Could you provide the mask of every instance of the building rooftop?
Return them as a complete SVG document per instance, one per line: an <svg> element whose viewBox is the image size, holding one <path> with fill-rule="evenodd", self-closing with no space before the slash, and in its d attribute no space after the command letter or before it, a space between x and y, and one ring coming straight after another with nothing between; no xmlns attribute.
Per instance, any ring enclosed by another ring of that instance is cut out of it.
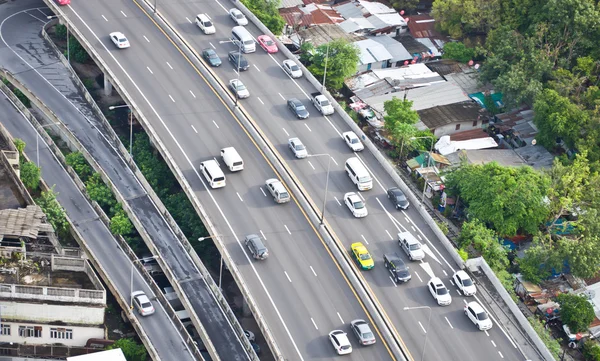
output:
<svg viewBox="0 0 600 361"><path fill-rule="evenodd" d="M373 14L367 18L372 23L376 30L388 28L394 28L402 26L407 26L405 19L401 15L396 12L392 13Z"/></svg>
<svg viewBox="0 0 600 361"><path fill-rule="evenodd" d="M448 159L454 163L451 154L456 152L460 150L476 150L494 148L498 148L498 143L491 137L472 139L461 141L450 141L450 136L442 136L435 145L434 148L441 154L447 156Z"/></svg>
<svg viewBox="0 0 600 361"><path fill-rule="evenodd" d="M299 34L305 41L310 42L316 47L327 43L333 40L339 39L343 39L351 43L360 40L365 39L364 37L346 33L339 26L331 24L319 24L306 29L300 30Z"/></svg>
<svg viewBox="0 0 600 361"><path fill-rule="evenodd" d="M441 38L441 34L435 29L435 19L428 14L418 14L416 15L411 15L408 24L409 30L413 37L418 38Z"/></svg>
<svg viewBox="0 0 600 361"><path fill-rule="evenodd" d="M375 29L375 27L367 18L361 17L354 18L350 18L338 24L345 32L349 33L364 32L368 32Z"/></svg>
<svg viewBox="0 0 600 361"><path fill-rule="evenodd" d="M392 56L386 47L377 42L372 39L365 39L354 43L360 50L360 63L364 65L373 63L380 62L392 59Z"/></svg>
<svg viewBox="0 0 600 361"><path fill-rule="evenodd" d="M287 8L296 7L300 5L303 5L303 1L301 0L280 0L278 9Z"/></svg>
<svg viewBox="0 0 600 361"><path fill-rule="evenodd" d="M447 155L447 158L451 160L455 164L460 164L462 159L466 159L469 164L478 164L483 165L492 162L496 162L502 166L511 167L517 167L527 165L527 163L516 153L510 149L481 149L469 150L463 149Z"/></svg>
<svg viewBox="0 0 600 361"><path fill-rule="evenodd" d="M476 103L470 100L463 102L441 105L428 108L417 111L421 122L430 129L434 129L445 125L460 122L472 122L480 120L481 112L482 108Z"/></svg>
<svg viewBox="0 0 600 361"><path fill-rule="evenodd" d="M10 238L17 239L24 237L31 239L37 239L39 234L41 233L45 234L54 232L52 225L46 222L46 216L40 207L36 205L30 205L25 208L0 210L0 239Z"/></svg>
<svg viewBox="0 0 600 361"><path fill-rule="evenodd" d="M371 36L367 38L371 39L385 47L386 50L390 53L392 57L390 60L393 62L396 62L413 59L411 55L406 49L403 45L390 36L383 35L381 36Z"/></svg>

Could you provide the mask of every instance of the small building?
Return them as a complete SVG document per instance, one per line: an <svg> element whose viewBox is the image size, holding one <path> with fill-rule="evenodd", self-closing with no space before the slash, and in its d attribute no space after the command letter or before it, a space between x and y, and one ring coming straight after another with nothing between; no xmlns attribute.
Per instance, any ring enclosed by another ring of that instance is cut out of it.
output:
<svg viewBox="0 0 600 361"><path fill-rule="evenodd" d="M471 100L462 102L436 106L417 111L421 121L415 125L419 130L429 130L437 137L439 137L461 131L478 128L482 128L483 125L490 123L484 110L475 102Z"/></svg>
<svg viewBox="0 0 600 361"><path fill-rule="evenodd" d="M390 35L395 36L404 33L408 30L408 25L404 18L394 9L382 3L362 0L343 1L333 7L344 19L351 21L343 26L345 30L355 31L359 31L363 33L362 35L368 34L373 35ZM360 20L356 20L362 18L369 21Z"/></svg>
<svg viewBox="0 0 600 361"><path fill-rule="evenodd" d="M389 62L393 57L386 48L386 47L371 39L366 39L353 43L360 49L358 72L369 71L367 70L376 69L387 68Z"/></svg>

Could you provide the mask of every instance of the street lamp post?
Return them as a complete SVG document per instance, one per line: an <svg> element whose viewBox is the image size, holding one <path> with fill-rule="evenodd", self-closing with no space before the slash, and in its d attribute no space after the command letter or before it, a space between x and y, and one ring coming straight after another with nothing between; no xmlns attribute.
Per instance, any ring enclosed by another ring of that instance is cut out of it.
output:
<svg viewBox="0 0 600 361"><path fill-rule="evenodd" d="M40 164L39 155L39 141L40 135L37 131L36 133L36 151L37 165L40 169L41 168ZM55 123L45 124L41 125L42 128L54 125L61 125L61 123L57 122L53 122Z"/></svg>
<svg viewBox="0 0 600 361"><path fill-rule="evenodd" d="M65 21L66 25L67 35L67 56L68 62L70 65L70 55L69 36L69 28L68 21ZM54 18L57 18L64 15L54 15L52 16L47 16L47 19L50 20Z"/></svg>
<svg viewBox="0 0 600 361"><path fill-rule="evenodd" d="M308 157L312 157L327 156L328 158L327 174L326 179L325 196L324 194L323 206L321 215L320 224L323 225L324 219L325 210L327 195L328 190L328 186L330 170L331 161L332 157L331 158L330 154L322 153L324 154L320 154L308 155Z"/></svg>
<svg viewBox="0 0 600 361"><path fill-rule="evenodd" d="M235 90L235 107L238 107L238 100L239 98L238 93L238 89L237 89L240 77L240 64L242 53L241 46L242 48L242 43L240 40L238 48L237 69L236 87ZM228 40L226 41L219 41L220 44L227 43L233 43L233 41L232 40Z"/></svg>
<svg viewBox="0 0 600 361"><path fill-rule="evenodd" d="M428 306L415 306L413 307L404 307L403 310L407 311L411 310L424 309L428 309L429 311L427 326L424 330L425 332L425 341L423 347L422 355L421 357L421 361L423 361L427 343L428 336L428 332L432 313L432 309Z"/></svg>
<svg viewBox="0 0 600 361"><path fill-rule="evenodd" d="M145 259L156 259L160 257L158 256L151 256L153 257L135 259L135 260L132 261L131 269L130 284L130 309L133 309L133 298L131 295L132 292L133 294L133 279L134 269L135 263Z"/></svg>
<svg viewBox="0 0 600 361"><path fill-rule="evenodd" d="M132 127L133 125L133 111L130 105L125 104L125 105L114 106L110 106L108 110L114 110L114 109L126 107L129 108L129 113L130 137L129 152L132 159L133 157L132 149L133 135Z"/></svg>
<svg viewBox="0 0 600 361"><path fill-rule="evenodd" d="M328 59L329 53L329 42L327 43L326 52L325 63L323 80L322 87L322 91L326 90L325 89L325 84L327 72Z"/></svg>
<svg viewBox="0 0 600 361"><path fill-rule="evenodd" d="M221 253L220 254L220 262L219 279L218 286L221 291L222 276L223 264L223 257ZM207 239L211 239L218 236L222 236L220 235L215 235L211 236L203 237L198 238L198 241L201 242Z"/></svg>

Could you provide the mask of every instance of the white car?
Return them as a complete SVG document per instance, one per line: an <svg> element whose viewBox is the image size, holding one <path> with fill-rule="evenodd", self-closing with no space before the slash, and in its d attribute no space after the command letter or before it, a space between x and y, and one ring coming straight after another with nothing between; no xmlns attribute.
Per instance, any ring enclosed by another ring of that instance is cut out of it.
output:
<svg viewBox="0 0 600 361"><path fill-rule="evenodd" d="M349 192L344 195L344 201L347 206L356 218L367 217L368 213L365 203L362 200L357 194L353 192Z"/></svg>
<svg viewBox="0 0 600 361"><path fill-rule="evenodd" d="M239 26L244 26L248 24L248 21L244 14L238 9L237 8L234 8L230 9L229 14L230 18Z"/></svg>
<svg viewBox="0 0 600 361"><path fill-rule="evenodd" d="M290 149L291 149L295 156L295 157L299 159L306 158L308 154L306 148L303 144L299 138L290 138L288 141L288 145Z"/></svg>
<svg viewBox="0 0 600 361"><path fill-rule="evenodd" d="M465 305L464 310L465 315L475 324L480 331L488 330L492 328L493 324L490 318L480 304L474 301Z"/></svg>
<svg viewBox="0 0 600 361"><path fill-rule="evenodd" d="M231 90L239 99L248 98L250 94L248 90L244 84L238 79L233 79L229 81L229 87Z"/></svg>
<svg viewBox="0 0 600 361"><path fill-rule="evenodd" d="M154 313L155 311L154 307L149 299L143 291L136 291L131 293L131 297L133 306L141 316L148 316Z"/></svg>
<svg viewBox="0 0 600 361"><path fill-rule="evenodd" d="M290 77L294 78L298 78L302 77L303 74L301 68L292 60L287 59L283 61L282 66L284 70Z"/></svg>
<svg viewBox="0 0 600 361"><path fill-rule="evenodd" d="M338 355L343 355L352 353L352 347L346 333L341 330L334 330L329 333L329 339L336 351Z"/></svg>
<svg viewBox="0 0 600 361"><path fill-rule="evenodd" d="M352 150L352 151L356 152L364 150L364 146L357 135L352 131L347 131L349 132L344 132L342 135L346 143Z"/></svg>
<svg viewBox="0 0 600 361"><path fill-rule="evenodd" d="M440 278L434 277L429 281L427 286L433 298L437 301L438 305L445 306L451 304L452 298L448 290L443 283Z"/></svg>
<svg viewBox="0 0 600 361"><path fill-rule="evenodd" d="M457 270L454 274L452 278L456 285L465 296L471 296L476 294L476 288L472 280L466 272L462 270Z"/></svg>
<svg viewBox="0 0 600 361"><path fill-rule="evenodd" d="M120 49L129 48L130 44L128 40L123 33L119 32L114 32L109 34L112 42Z"/></svg>

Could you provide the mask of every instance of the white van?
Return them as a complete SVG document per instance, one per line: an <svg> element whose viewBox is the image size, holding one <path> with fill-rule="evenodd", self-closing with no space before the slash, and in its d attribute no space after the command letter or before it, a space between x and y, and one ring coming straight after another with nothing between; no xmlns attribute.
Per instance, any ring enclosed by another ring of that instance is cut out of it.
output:
<svg viewBox="0 0 600 361"><path fill-rule="evenodd" d="M212 188L218 188L225 187L226 183L225 176L221 169L220 169L219 165L217 161L213 159L214 160L210 160L200 163L200 169L205 178L209 183Z"/></svg>
<svg viewBox="0 0 600 361"><path fill-rule="evenodd" d="M234 147L229 147L221 149L221 156L223 160L231 172L239 171L243 170L244 166L243 160Z"/></svg>
<svg viewBox="0 0 600 361"><path fill-rule="evenodd" d="M217 31L216 30L213 23L210 20L207 14L198 14L195 21L197 26L206 34L213 34Z"/></svg>
<svg viewBox="0 0 600 361"><path fill-rule="evenodd" d="M357 157L352 157L347 160L345 164L345 168L348 175L353 182L353 183L357 185L359 191L371 190L373 186L372 182L372 178L366 168L362 163Z"/></svg>
<svg viewBox="0 0 600 361"><path fill-rule="evenodd" d="M242 26L237 26L233 27L231 40L237 47L241 47L242 52L247 53L256 52L256 45L254 39L246 28Z"/></svg>

